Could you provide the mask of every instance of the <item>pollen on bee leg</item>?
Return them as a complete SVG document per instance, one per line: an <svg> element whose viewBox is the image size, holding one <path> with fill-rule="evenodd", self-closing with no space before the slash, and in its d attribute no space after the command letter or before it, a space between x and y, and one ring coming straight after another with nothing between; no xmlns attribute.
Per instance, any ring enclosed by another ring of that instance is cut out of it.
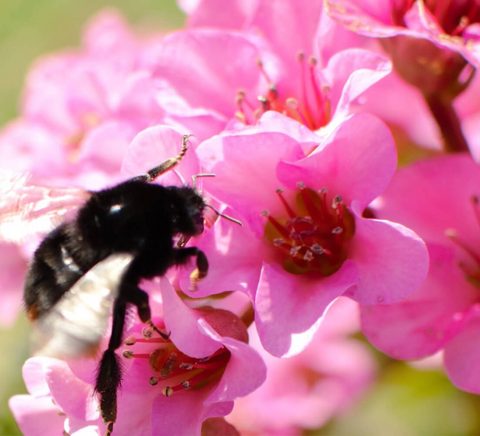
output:
<svg viewBox="0 0 480 436"><path fill-rule="evenodd" d="M190 286L190 291L195 291L197 288L198 282L207 275L206 274L206 273L201 272L197 267L195 270L191 272L190 277L190 282L191 288Z"/></svg>

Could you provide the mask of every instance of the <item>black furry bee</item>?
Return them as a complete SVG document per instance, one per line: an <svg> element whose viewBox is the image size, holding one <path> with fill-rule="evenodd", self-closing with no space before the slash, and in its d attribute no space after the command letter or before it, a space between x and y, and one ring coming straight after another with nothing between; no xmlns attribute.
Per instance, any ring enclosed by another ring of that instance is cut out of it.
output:
<svg viewBox="0 0 480 436"><path fill-rule="evenodd" d="M93 193L79 210L75 218L60 225L48 234L35 251L25 282L24 299L28 317L36 322L47 348L80 354L98 345L107 324L109 313L113 311L113 323L107 349L103 353L98 367L95 389L99 393L101 413L110 435L116 418L116 398L121 379L121 368L115 351L121 344L128 304L136 307L139 318L167 339L169 335L157 329L152 323L148 294L138 287L141 279L164 275L169 267L186 263L192 257L196 259L196 278L203 278L208 272L208 262L204 253L196 247L183 245L189 238L203 232L205 200L191 187L164 186L149 183L178 163L186 152L189 138L184 136L181 153L142 175L109 188Z"/></svg>

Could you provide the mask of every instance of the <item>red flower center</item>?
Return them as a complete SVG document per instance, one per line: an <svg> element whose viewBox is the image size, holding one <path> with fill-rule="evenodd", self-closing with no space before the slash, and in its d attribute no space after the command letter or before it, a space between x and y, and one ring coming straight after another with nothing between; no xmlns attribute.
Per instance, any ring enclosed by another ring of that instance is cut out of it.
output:
<svg viewBox="0 0 480 436"><path fill-rule="evenodd" d="M123 356L130 359L135 358L146 359L153 372L149 380L151 386L159 386L162 390L163 395L170 396L175 392L203 388L216 382L222 377L231 355L230 351L224 347L219 348L216 352L203 358L193 358L183 353L169 340L158 337L153 337L151 330L144 330L143 338L130 337L125 340L125 345L131 347L137 344L143 344L141 353L130 350L124 350Z"/></svg>
<svg viewBox="0 0 480 436"><path fill-rule="evenodd" d="M317 273L323 276L330 276L340 268L347 257L349 245L355 231L355 222L352 214L339 196L331 197L325 189L315 191L301 185L295 196L296 205L295 210L289 205L283 196L283 192L279 189L277 193L287 213L287 217L277 218L265 213L267 217L267 223L265 229L265 237L274 247L286 271L296 274Z"/></svg>
<svg viewBox="0 0 480 436"><path fill-rule="evenodd" d="M438 23L446 33L455 36L460 36L466 27L474 23L480 22L480 4L479 0L423 0L423 4L436 19ZM395 0L393 8L392 17L395 24L403 26L405 25L404 17L407 12L417 0Z"/></svg>
<svg viewBox="0 0 480 436"><path fill-rule="evenodd" d="M294 77L299 79L299 95L295 97L282 95L283 93L271 79L265 70L261 61L258 64L262 74L268 84L268 91L257 97L257 102L251 102L243 91L237 92L237 118L246 124L253 124L260 118L263 113L270 110L279 112L302 123L312 130L316 130L328 123L331 117L331 112L330 101L326 93L326 88L322 88L318 80L316 70L317 62L316 58L310 57L307 62L303 53L297 55L297 60L299 68L299 74Z"/></svg>

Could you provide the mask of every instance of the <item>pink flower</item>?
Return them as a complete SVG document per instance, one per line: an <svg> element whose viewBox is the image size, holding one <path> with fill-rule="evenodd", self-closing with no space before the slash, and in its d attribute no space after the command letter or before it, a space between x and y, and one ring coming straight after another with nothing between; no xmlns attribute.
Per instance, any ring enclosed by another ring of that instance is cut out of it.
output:
<svg viewBox="0 0 480 436"><path fill-rule="evenodd" d="M328 124L338 113L347 111L351 101L355 99L374 83L390 72L390 64L381 56L365 50L355 49L339 51L324 59L322 53L322 39L318 34L322 16L322 3L318 1L297 3L292 1L276 3L261 0L249 13L244 25L235 30L221 23L225 15L221 16L219 27L197 27L169 35L161 42L156 53L157 76L167 81L184 101L185 106L181 116L167 108L168 116L186 125L191 123L191 117L198 117L198 111L209 114L217 120L223 120L223 126L241 128L245 125L255 124L263 113L270 111L280 112L300 122L312 130L316 130ZM201 23L216 24L214 2L206 1L194 6L195 16L202 15ZM231 3L233 14L245 9L237 3ZM280 30L277 21L288 21L289 26ZM191 73L195 64L195 74Z"/></svg>
<svg viewBox="0 0 480 436"><path fill-rule="evenodd" d="M276 358L263 351L262 355L268 367L267 379L263 385L250 395L235 402L234 411L226 418L243 434L256 435L269 434L300 435L304 429L317 429L325 424L336 415L342 413L360 396L373 380L374 372L374 364L366 348L357 341L346 337L358 331L359 321L358 311L354 301L342 298L336 301L326 317L322 329L317 332L309 346L300 354L291 358ZM257 337L255 345L260 346Z"/></svg>
<svg viewBox="0 0 480 436"><path fill-rule="evenodd" d="M419 359L443 349L446 369L451 380L459 387L471 392L480 393L480 378L475 368L480 362L477 350L477 340L480 334L480 308L478 294L479 262L478 246L480 242L479 222L480 212L478 201L480 181L480 169L466 154L442 157L421 162L399 171L379 205L378 212L381 217L397 220L415 230L428 243L431 259L429 275L424 284L403 302L389 305L362 307L362 329L370 341L383 351L397 359Z"/></svg>
<svg viewBox="0 0 480 436"><path fill-rule="evenodd" d="M226 274L230 280L234 274L245 279L238 288L248 292L255 306L255 320L262 344L271 353L278 356L299 351L306 346L322 315L331 302L340 295L348 295L363 304L399 301L415 289L425 277L428 262L424 244L412 231L389 221L366 219L361 215L370 202L383 191L395 171L396 159L392 139L384 125L377 118L364 114L351 117L324 137L308 157L304 149L312 150L312 134L307 136L308 142L301 144L287 134L292 127L290 122L282 123L285 117L278 117L264 130L264 126L231 134L223 134L202 143L197 150L203 166L217 175L214 179L204 181L207 191L229 206L244 223L243 229L223 230L223 251L233 255L224 257L225 263L223 268L221 256L214 252L212 260L221 271L234 271ZM233 288L219 279L215 284L207 278L203 285L217 292Z"/></svg>
<svg viewBox="0 0 480 436"><path fill-rule="evenodd" d="M146 44L134 38L123 19L116 13L106 11L98 15L85 31L83 49L48 56L38 61L29 73L24 93L21 117L7 127L0 139L2 150L2 165L33 173L34 180L65 185L74 183L90 189L102 187L117 175L126 146L138 131L162 119L163 112L154 97L156 87L149 71L142 63Z"/></svg>
<svg viewBox="0 0 480 436"><path fill-rule="evenodd" d="M477 0L469 0L458 2L449 2L434 0L402 0L391 2L374 2L363 0L327 0L326 5L329 14L353 31L369 36L380 38L390 38L400 36L405 36L431 42L436 46L459 54L473 64L478 65L480 58L479 32L480 10ZM424 50L429 46L424 45ZM417 43L421 46L421 40Z"/></svg>
<svg viewBox="0 0 480 436"><path fill-rule="evenodd" d="M436 149L443 139L445 149L451 151L468 151L477 148L476 134L462 123L471 112L464 109L474 103L478 113L478 100L471 83L480 58L478 31L480 19L480 9L476 0L458 2L402 0L383 4L359 0L327 0L326 5L327 11L333 18L358 34L376 38L371 42L378 42L391 58L395 71L403 80L418 89L413 91L392 77L387 82L379 84L376 89L366 95L367 103L364 110L372 110L382 116L386 105L385 117L395 126L401 125L420 144ZM413 111L417 115L413 121L410 115ZM454 101L459 97L460 102Z"/></svg>
<svg viewBox="0 0 480 436"><path fill-rule="evenodd" d="M127 331L123 352L124 360L123 364L124 374L118 401L118 418L114 428L115 435L184 434L200 434L202 422L210 417L223 416L230 412L235 398L248 394L262 383L265 377L265 365L257 353L245 343L247 336L245 327L235 315L227 311L207 308L192 310L183 303L167 281L162 280L164 320L158 323L171 331L171 339L165 340L149 332L142 333L143 325L136 323ZM97 400L93 392L95 373L95 362L91 360L77 361L68 363L54 359L38 357L27 360L24 369L24 376L30 395L16 396L10 400L10 406L24 434L36 434L35 422L45 422L45 434L53 434L64 429L73 435L89 429L95 434L104 432L104 426L99 415ZM50 419L55 413L56 419Z"/></svg>

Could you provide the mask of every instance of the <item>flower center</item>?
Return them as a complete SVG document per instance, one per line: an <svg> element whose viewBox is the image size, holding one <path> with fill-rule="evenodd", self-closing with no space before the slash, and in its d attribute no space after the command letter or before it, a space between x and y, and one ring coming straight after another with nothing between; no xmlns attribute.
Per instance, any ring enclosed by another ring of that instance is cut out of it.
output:
<svg viewBox="0 0 480 436"><path fill-rule="evenodd" d="M455 36L461 36L466 27L474 23L480 22L480 3L476 0L455 1L447 0L423 0L422 3L436 19L438 23L446 33ZM407 12L417 0L404 0L394 2L392 17L395 24L405 26L404 17Z"/></svg>
<svg viewBox="0 0 480 436"><path fill-rule="evenodd" d="M201 389L218 381L222 377L231 354L224 346L211 355L201 358L193 358L180 351L170 340L152 336L151 330L144 330L142 338L131 336L124 341L128 347L139 346L143 349L137 353L131 349L123 351L123 357L130 359L135 358L147 360L153 373L149 379L150 385L160 387L164 396L171 396L174 392L196 389Z"/></svg>
<svg viewBox="0 0 480 436"><path fill-rule="evenodd" d="M299 189L295 195L296 206L295 211L285 199L282 190L277 190L277 194L287 213L287 217L281 218L274 217L265 212L267 219L265 230L265 237L275 248L276 253L279 257L285 270L294 274L317 273L323 276L329 276L336 272L347 258L349 244L355 232L355 222L352 214L339 196L331 197L326 189L315 191L300 184Z"/></svg>
<svg viewBox="0 0 480 436"><path fill-rule="evenodd" d="M317 77L317 59L311 56L306 62L304 53L300 53L297 57L297 61L299 68L299 74L294 76L299 78L298 86L299 94L297 97L282 95L282 90L278 89L276 84L271 79L265 70L261 61L257 62L262 74L268 85L267 92L257 97L257 102L251 102L243 91L237 92L237 110L236 115L239 120L246 124L255 124L262 114L271 110L279 112L302 123L312 130L316 130L326 125L329 121L331 117L331 107L326 88L322 88Z"/></svg>

